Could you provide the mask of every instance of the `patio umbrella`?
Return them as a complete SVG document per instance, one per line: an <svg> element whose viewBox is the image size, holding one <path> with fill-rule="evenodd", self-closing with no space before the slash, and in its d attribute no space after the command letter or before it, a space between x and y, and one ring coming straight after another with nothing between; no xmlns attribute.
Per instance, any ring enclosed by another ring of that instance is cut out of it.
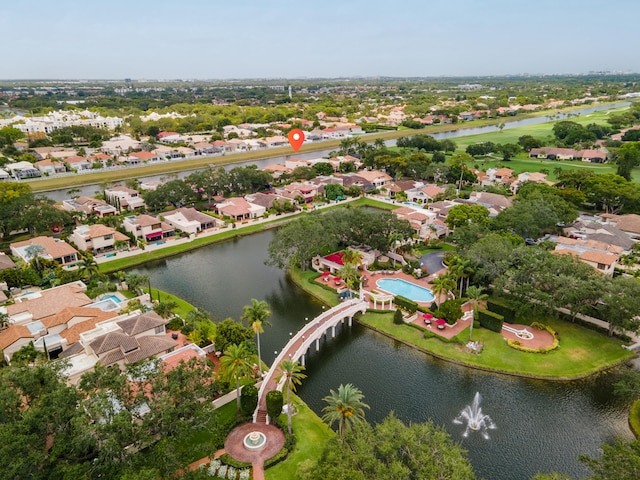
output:
<svg viewBox="0 0 640 480"><path fill-rule="evenodd" d="M442 319L437 319L436 322L438 325L443 325L447 323L446 320Z"/></svg>
<svg viewBox="0 0 640 480"><path fill-rule="evenodd" d="M328 277L330 274L330 272L326 271L324 272L322 272L322 277Z"/></svg>
<svg viewBox="0 0 640 480"><path fill-rule="evenodd" d="M334 277L335 282L340 282L342 280L341 277L335 276L337 277Z"/></svg>
<svg viewBox="0 0 640 480"><path fill-rule="evenodd" d="M423 316L424 319L428 319L429 320L433 318L433 315L429 313L424 313Z"/></svg>

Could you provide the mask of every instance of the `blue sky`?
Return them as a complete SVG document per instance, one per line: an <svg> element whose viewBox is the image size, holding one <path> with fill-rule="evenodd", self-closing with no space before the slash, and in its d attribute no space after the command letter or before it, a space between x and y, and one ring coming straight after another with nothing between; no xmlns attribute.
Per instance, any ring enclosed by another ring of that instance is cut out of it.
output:
<svg viewBox="0 0 640 480"><path fill-rule="evenodd" d="M0 7L0 25L4 46L0 62L0 78L120 79L202 79L379 76L441 76L586 73L590 71L640 72L640 29L637 24L640 13L639 0L457 0L326 0L322 1L262 0L106 0L32 0L5 2Z"/></svg>

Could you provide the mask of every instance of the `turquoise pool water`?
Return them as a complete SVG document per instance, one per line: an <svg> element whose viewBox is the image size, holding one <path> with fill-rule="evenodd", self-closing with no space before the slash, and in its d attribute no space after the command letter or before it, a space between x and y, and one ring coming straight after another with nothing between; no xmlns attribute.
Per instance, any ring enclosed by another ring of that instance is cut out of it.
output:
<svg viewBox="0 0 640 480"><path fill-rule="evenodd" d="M119 297L115 295L106 295L101 298L101 301L107 300L111 300L116 303L121 303L122 300Z"/></svg>
<svg viewBox="0 0 640 480"><path fill-rule="evenodd" d="M392 294L401 296L417 302L432 302L435 298L430 290L413 284L401 279L380 279L376 281L376 285L381 289Z"/></svg>

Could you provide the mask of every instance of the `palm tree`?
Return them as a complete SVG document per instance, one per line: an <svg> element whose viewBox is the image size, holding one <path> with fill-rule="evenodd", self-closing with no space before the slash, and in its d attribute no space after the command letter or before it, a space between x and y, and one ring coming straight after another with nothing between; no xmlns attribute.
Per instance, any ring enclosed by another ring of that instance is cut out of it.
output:
<svg viewBox="0 0 640 480"><path fill-rule="evenodd" d="M237 397L237 412L239 416L241 409L240 402L240 380L245 377L249 376L253 372L252 360L252 356L246 346L242 344L238 345L232 344L226 350L220 360L220 366L223 378L227 381L235 380Z"/></svg>
<svg viewBox="0 0 640 480"><path fill-rule="evenodd" d="M342 278L349 289L355 290L360 281L360 273L357 268L353 265L349 263L345 263L342 268L337 271L337 274Z"/></svg>
<svg viewBox="0 0 640 480"><path fill-rule="evenodd" d="M298 361L288 359L282 361L279 366L281 374L277 378L278 383L284 378L283 388L287 393L287 403L288 431L290 435L292 433L291 412L292 414L291 399L291 392L295 392L296 386L301 384L306 375L302 373L305 367L299 364Z"/></svg>
<svg viewBox="0 0 640 480"><path fill-rule="evenodd" d="M446 275L441 275L432 280L432 288L433 292L436 296L436 302L438 310L440 309L440 298L443 294L448 295L451 291L455 289L456 283L450 276Z"/></svg>
<svg viewBox="0 0 640 480"><path fill-rule="evenodd" d="M99 267L92 254L88 253L80 263L78 264L79 268L79 273L81 277L85 278L90 282L95 276L99 274Z"/></svg>
<svg viewBox="0 0 640 480"><path fill-rule="evenodd" d="M265 301L259 301L256 299L251 299L251 305L244 306L242 320L246 321L249 327L252 328L257 337L258 359L259 372L262 373L262 368L260 344L260 334L264 332L263 326L271 326L271 324L265 320L272 315L269 308L269 304Z"/></svg>
<svg viewBox="0 0 640 480"><path fill-rule="evenodd" d="M374 141L374 146L377 150L381 150L385 148L386 146L384 139L380 138L376 138Z"/></svg>
<svg viewBox="0 0 640 480"><path fill-rule="evenodd" d="M483 293L483 289L481 287L471 286L466 290L466 295L473 303L473 315L471 324L470 329L469 340L472 341L472 334L475 318L477 318L478 306L479 301L486 299L488 295Z"/></svg>
<svg viewBox="0 0 640 480"><path fill-rule="evenodd" d="M40 270L40 266L39 257L41 253L45 252L46 249L42 246L38 244L30 244L25 250L26 257L30 260L35 260L36 265L38 270Z"/></svg>
<svg viewBox="0 0 640 480"><path fill-rule="evenodd" d="M358 251L353 249L348 248L343 251L342 261L344 265L349 264L358 267L362 264L363 257L362 253Z"/></svg>
<svg viewBox="0 0 640 480"><path fill-rule="evenodd" d="M322 420L331 426L337 421L341 443L343 443L346 429L351 425L364 420L364 408L371 408L361 400L364 398L362 391L351 384L341 385L338 387L338 391L330 390L330 395L322 398L328 405L323 408L323 415Z"/></svg>

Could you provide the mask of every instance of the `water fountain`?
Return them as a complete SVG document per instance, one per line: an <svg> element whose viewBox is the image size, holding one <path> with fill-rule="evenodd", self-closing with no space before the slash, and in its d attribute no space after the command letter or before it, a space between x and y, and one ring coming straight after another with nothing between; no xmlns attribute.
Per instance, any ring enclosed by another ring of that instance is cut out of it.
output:
<svg viewBox="0 0 640 480"><path fill-rule="evenodd" d="M243 439L243 443L246 449L251 450L258 450L262 448L266 445L266 436L262 432L254 431L247 434Z"/></svg>
<svg viewBox="0 0 640 480"><path fill-rule="evenodd" d="M480 405L480 400L481 398L479 392L476 392L474 399L471 405L467 405L454 420L453 422L457 424L464 424L466 421L466 428L463 437L467 437L470 431L480 431L484 439L489 439L488 430L497 428L492 419L487 415L483 414Z"/></svg>

